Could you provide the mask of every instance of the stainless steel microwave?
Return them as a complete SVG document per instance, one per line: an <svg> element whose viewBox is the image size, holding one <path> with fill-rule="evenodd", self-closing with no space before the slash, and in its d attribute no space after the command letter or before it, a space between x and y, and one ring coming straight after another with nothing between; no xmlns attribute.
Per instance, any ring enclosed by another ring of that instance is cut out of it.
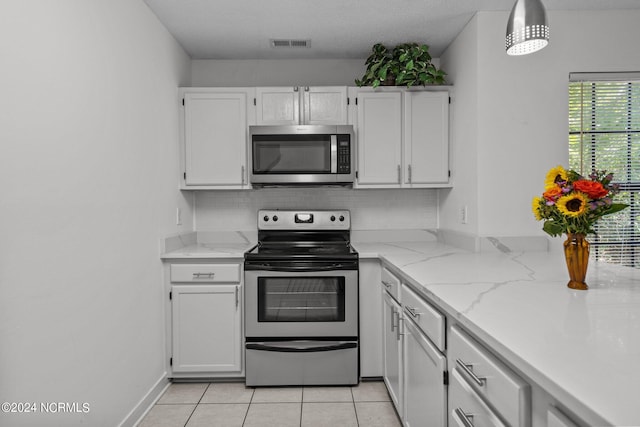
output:
<svg viewBox="0 0 640 427"><path fill-rule="evenodd" d="M348 186L353 184L355 173L355 146L354 131L352 125L288 125L286 126L250 126L250 180L253 185L261 186L282 185L339 185Z"/></svg>

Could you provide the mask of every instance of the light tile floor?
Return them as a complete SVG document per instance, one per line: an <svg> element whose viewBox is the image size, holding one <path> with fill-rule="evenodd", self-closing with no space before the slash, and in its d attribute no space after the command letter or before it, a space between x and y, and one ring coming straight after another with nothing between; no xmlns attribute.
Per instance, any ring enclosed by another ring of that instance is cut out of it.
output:
<svg viewBox="0 0 640 427"><path fill-rule="evenodd" d="M305 427L400 427L401 425L385 387L381 381L361 382L358 386L348 387L247 387L242 383L173 383L140 423L137 427Z"/></svg>

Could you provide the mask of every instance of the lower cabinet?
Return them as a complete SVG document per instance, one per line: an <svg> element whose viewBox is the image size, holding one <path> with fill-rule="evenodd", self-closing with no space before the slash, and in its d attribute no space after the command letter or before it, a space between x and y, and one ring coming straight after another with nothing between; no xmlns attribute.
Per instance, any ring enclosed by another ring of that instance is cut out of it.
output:
<svg viewBox="0 0 640 427"><path fill-rule="evenodd" d="M444 347L444 316L436 311L426 302L409 289L399 278L383 267L381 275L382 291L383 342L384 381L397 412L405 427L446 427L447 393L446 378L447 360L443 353Z"/></svg>
<svg viewBox="0 0 640 427"><path fill-rule="evenodd" d="M239 376L243 373L242 296L242 285L239 264L172 264L171 269L170 294L170 366L173 378L181 378Z"/></svg>
<svg viewBox="0 0 640 427"><path fill-rule="evenodd" d="M448 337L448 351L449 363L452 373L450 404L450 420L466 425L464 420L470 420L473 415L473 426L492 425L504 425L494 420L504 420L505 425L524 427L531 426L531 386L492 354L481 344L457 326L452 326L449 330Z"/></svg>
<svg viewBox="0 0 640 427"><path fill-rule="evenodd" d="M446 389L445 385L446 379L446 359L421 331L416 323L409 318L405 316L404 324L404 387L405 405L404 422L406 427L441 427L446 425Z"/></svg>
<svg viewBox="0 0 640 427"><path fill-rule="evenodd" d="M388 391L398 413L402 418L402 408L403 408L401 376L402 346L400 327L400 318L401 308L399 304L388 292L383 292L383 323L384 327L383 336L383 378Z"/></svg>

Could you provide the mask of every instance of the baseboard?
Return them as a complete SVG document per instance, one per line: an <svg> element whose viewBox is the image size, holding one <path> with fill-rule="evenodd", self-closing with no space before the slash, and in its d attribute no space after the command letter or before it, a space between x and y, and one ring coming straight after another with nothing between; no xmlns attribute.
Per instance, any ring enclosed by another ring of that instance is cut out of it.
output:
<svg viewBox="0 0 640 427"><path fill-rule="evenodd" d="M138 425L169 386L170 382L167 377L167 373L165 371L162 376L146 394L136 405L120 424L118 427L134 427Z"/></svg>

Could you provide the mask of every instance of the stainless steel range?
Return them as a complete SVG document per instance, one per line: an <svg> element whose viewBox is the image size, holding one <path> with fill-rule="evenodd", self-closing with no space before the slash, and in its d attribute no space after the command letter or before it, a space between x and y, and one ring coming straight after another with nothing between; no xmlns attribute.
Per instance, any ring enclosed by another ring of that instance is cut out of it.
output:
<svg viewBox="0 0 640 427"><path fill-rule="evenodd" d="M246 382L247 386L294 385L350 385L358 383L359 375L358 300L358 253L350 246L350 214L347 210L327 211L259 210L258 215L258 244L245 254L245 288Z"/></svg>

